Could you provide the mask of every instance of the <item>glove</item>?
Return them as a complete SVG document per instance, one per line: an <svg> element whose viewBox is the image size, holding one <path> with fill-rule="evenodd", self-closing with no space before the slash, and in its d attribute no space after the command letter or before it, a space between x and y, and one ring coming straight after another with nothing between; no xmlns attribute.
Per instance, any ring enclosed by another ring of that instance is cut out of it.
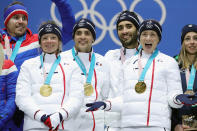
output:
<svg viewBox="0 0 197 131"><path fill-rule="evenodd" d="M63 118L62 114L58 112L55 113L51 115L46 116L46 114L41 117L41 121L45 123L44 124L50 128L50 131L52 129L53 130L57 130L59 126L60 123L62 122Z"/></svg>
<svg viewBox="0 0 197 131"><path fill-rule="evenodd" d="M187 105L194 105L195 103L196 102L191 100L191 98L194 96L192 95L185 94L181 94L177 96L176 95L176 100L180 101L182 104Z"/></svg>
<svg viewBox="0 0 197 131"><path fill-rule="evenodd" d="M87 102L86 107L90 107L85 111L87 112L91 111L95 111L102 107L102 109L103 111L106 107L106 103L101 101L97 101L99 102L89 103L88 104Z"/></svg>
<svg viewBox="0 0 197 131"><path fill-rule="evenodd" d="M41 122L42 122L48 127L51 129L52 128L51 119L50 121L50 116L48 114L48 117L45 113L41 118Z"/></svg>

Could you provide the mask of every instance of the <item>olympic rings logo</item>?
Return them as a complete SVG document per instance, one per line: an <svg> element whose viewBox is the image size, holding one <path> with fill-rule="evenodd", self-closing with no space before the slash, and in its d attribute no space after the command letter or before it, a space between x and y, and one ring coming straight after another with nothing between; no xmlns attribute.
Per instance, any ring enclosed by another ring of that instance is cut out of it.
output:
<svg viewBox="0 0 197 131"><path fill-rule="evenodd" d="M75 18L77 19L82 16L83 18L87 18L89 14L91 20L95 25L98 29L102 30L100 35L96 40L94 43L94 45L95 45L101 42L104 38L107 32L109 31L110 36L113 42L114 42L119 45L122 45L117 37L115 36L114 31L115 29L116 31L116 19L118 15L119 14L114 15L109 24L108 26L107 23L103 15L97 11L96 12L95 8L100 1L101 0L93 0L92 4L91 5L89 10L86 1L87 0L79 0L83 8L84 9L80 11L75 14ZM161 25L163 24L166 18L166 9L164 3L161 1L163 0L152 0L155 2L159 5L162 14L160 19L159 21ZM54 21L61 27L63 27L62 26L61 22L57 19L55 12L55 5L56 4L52 3L51 8L51 16ZM133 11L134 11L135 7L143 0L133 0L133 1L130 6L128 10ZM125 4L124 0L117 0L117 1L120 5L122 9L123 10L127 10L126 4ZM135 11L137 13L140 20L141 21L143 21L143 19L140 14L139 14ZM100 19L101 23L101 24L97 21L96 17Z"/></svg>

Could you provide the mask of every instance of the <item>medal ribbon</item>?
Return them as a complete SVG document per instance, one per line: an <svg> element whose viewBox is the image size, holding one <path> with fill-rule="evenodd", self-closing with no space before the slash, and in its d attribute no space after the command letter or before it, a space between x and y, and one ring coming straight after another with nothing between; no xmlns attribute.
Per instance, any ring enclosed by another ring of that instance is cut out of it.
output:
<svg viewBox="0 0 197 131"><path fill-rule="evenodd" d="M141 43L138 47L137 51L136 51L135 55L137 55L142 48L142 47Z"/></svg>
<svg viewBox="0 0 197 131"><path fill-rule="evenodd" d="M156 49L152 55L151 55L146 64L140 76L139 81L144 81L144 80L146 73L150 66L155 57L158 55L158 49Z"/></svg>
<svg viewBox="0 0 197 131"><path fill-rule="evenodd" d="M196 68L195 70L194 65L192 65L191 72L189 76L189 82L187 84L187 90L193 90L193 86L196 72ZM189 71L188 70L188 72L189 72Z"/></svg>
<svg viewBox="0 0 197 131"><path fill-rule="evenodd" d="M95 55L93 52L91 58L90 66L88 74L88 75L87 77L87 72L85 67L81 60L80 59L76 54L74 47L72 49L72 53L73 57L82 71L87 78L86 81L86 83L91 84L93 74L95 65Z"/></svg>
<svg viewBox="0 0 197 131"><path fill-rule="evenodd" d="M125 59L126 59L124 53L124 48L121 48L120 51L121 62L124 63Z"/></svg>
<svg viewBox="0 0 197 131"><path fill-rule="evenodd" d="M59 64L61 60L61 59L60 55L59 55L53 64L50 70L44 83L44 84L49 85L50 85L50 82L53 74ZM41 65L43 68L43 55L40 55Z"/></svg>
<svg viewBox="0 0 197 131"><path fill-rule="evenodd" d="M122 64L124 63L126 59L125 56L124 52L124 48L121 48L120 51L120 57ZM137 49L136 50L136 51L134 55L137 55L139 52L140 49L141 51L142 47L140 44Z"/></svg>
<svg viewBox="0 0 197 131"><path fill-rule="evenodd" d="M10 59L13 63L15 59L21 45L24 40L25 40L26 36L25 34L23 37L19 37L18 41L17 41L11 56Z"/></svg>

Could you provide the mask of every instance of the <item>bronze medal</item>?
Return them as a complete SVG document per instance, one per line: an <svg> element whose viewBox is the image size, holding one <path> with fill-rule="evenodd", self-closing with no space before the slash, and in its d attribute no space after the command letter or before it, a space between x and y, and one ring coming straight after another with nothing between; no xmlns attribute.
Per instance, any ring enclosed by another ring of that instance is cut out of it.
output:
<svg viewBox="0 0 197 131"><path fill-rule="evenodd" d="M146 88L146 85L144 81L139 81L135 86L135 91L140 94L145 92Z"/></svg>
<svg viewBox="0 0 197 131"><path fill-rule="evenodd" d="M183 94L194 95L195 95L194 91L192 90L185 90L187 91Z"/></svg>
<svg viewBox="0 0 197 131"><path fill-rule="evenodd" d="M40 94L45 97L47 97L51 95L52 93L52 87L49 85L44 84L44 85L40 87Z"/></svg>
<svg viewBox="0 0 197 131"><path fill-rule="evenodd" d="M91 96L93 93L93 86L91 84L87 83L85 83L84 86L84 94L87 96Z"/></svg>
<svg viewBox="0 0 197 131"><path fill-rule="evenodd" d="M186 125L190 127L189 129L184 129L184 131L196 131L197 129L197 116L193 115L195 114L190 114L188 115L183 115L182 117L182 121L183 125ZM194 91L192 90L188 90L183 94L195 95Z"/></svg>

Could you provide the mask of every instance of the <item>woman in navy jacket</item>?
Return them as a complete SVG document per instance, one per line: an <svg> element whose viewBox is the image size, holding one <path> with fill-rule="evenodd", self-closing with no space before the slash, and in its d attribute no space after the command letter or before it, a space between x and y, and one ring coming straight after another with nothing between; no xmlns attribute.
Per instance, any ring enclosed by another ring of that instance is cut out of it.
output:
<svg viewBox="0 0 197 131"><path fill-rule="evenodd" d="M197 25L191 24L187 24L189 25L185 25L182 30L181 41L182 47L179 55L175 57L179 64L180 71L182 84L183 92L186 94L191 94L189 95L196 94L197 94L197 77L196 73L197 65ZM191 128L196 128L197 130L197 106L183 106L181 109L173 111L172 124L173 128L172 129L176 131L183 131L184 129L191 130L195 130ZM196 95L192 98L193 100L197 99Z"/></svg>

